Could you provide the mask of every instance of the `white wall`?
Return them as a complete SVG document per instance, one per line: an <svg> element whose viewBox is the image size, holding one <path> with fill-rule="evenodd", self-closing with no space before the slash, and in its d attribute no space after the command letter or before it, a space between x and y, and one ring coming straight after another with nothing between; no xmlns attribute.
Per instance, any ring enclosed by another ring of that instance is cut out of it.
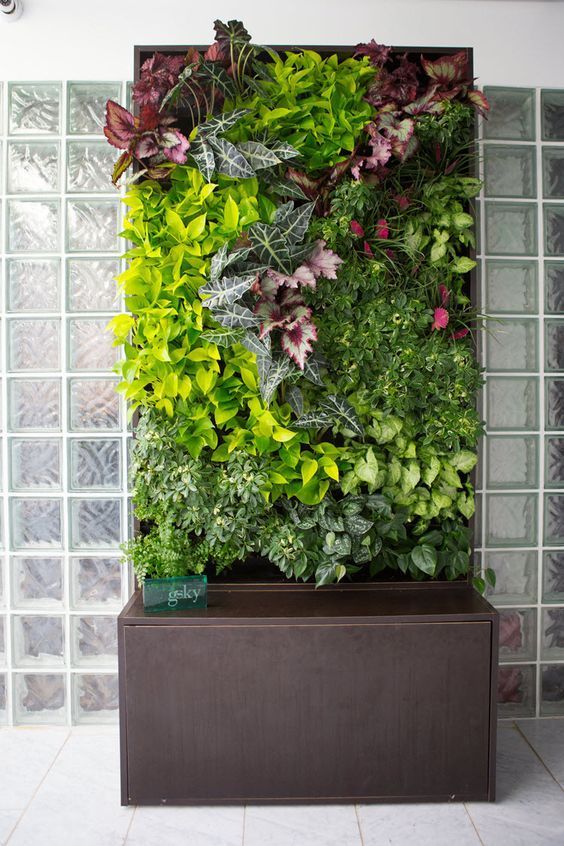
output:
<svg viewBox="0 0 564 846"><path fill-rule="evenodd" d="M0 19L0 79L120 79L132 76L132 45L137 44L209 43L212 38L212 19L242 18L258 43L319 43L352 44L374 37L382 43L416 45L458 45L475 47L475 70L484 84L564 87L564 3L557 0L379 0L238 0L210 3L205 0L25 0L24 16L13 24Z"/></svg>

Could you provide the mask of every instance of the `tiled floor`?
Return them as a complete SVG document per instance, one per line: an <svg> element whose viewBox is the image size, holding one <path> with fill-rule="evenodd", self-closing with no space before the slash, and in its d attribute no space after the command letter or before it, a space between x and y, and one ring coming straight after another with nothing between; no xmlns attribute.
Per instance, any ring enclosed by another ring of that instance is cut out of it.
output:
<svg viewBox="0 0 564 846"><path fill-rule="evenodd" d="M0 730L0 843L12 846L191 846L389 846L539 846L545 844L564 846L564 719L501 724L499 731L498 800L495 804L410 805L214 808L123 808L119 806L117 729L97 727L74 729L21 728Z"/></svg>

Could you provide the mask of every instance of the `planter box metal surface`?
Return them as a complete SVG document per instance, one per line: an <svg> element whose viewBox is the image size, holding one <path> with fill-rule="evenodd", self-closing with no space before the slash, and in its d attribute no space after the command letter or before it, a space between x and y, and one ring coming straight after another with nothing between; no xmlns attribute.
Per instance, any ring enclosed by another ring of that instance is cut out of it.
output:
<svg viewBox="0 0 564 846"><path fill-rule="evenodd" d="M415 590L408 586L364 584L315 590L306 584L210 584L207 608L158 617L145 611L138 591L119 616L120 706L123 804L329 803L410 801L493 800L495 787L495 695L497 668L497 614L490 605L466 584L433 586Z"/></svg>

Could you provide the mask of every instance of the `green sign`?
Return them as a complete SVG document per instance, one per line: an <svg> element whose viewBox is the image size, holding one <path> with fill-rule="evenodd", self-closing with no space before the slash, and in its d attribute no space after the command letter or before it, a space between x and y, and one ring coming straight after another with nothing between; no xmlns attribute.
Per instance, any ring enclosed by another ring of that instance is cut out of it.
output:
<svg viewBox="0 0 564 846"><path fill-rule="evenodd" d="M207 577L202 575L162 579L146 579L143 586L143 603L146 611L156 613L160 612L199 609L207 607Z"/></svg>

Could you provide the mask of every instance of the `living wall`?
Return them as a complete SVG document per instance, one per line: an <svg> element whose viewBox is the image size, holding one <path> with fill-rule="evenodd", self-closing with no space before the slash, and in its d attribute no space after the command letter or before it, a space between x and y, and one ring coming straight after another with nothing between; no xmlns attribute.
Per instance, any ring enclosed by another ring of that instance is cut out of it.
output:
<svg viewBox="0 0 564 846"><path fill-rule="evenodd" d="M127 547L139 579L242 567L253 555L267 558L289 578L314 579L319 586L359 573L363 578L397 570L414 578L457 578L471 566L468 522L475 508L470 480L481 423L474 404L480 380L473 339L477 319L468 294L474 240L471 201L481 186L473 174L471 141L476 110L488 109L482 93L473 90L465 51L433 60L395 53L374 41L358 46L353 57L326 56L307 50L285 53L254 45L241 22L215 22L216 40L204 54L192 49L184 56L153 55L143 66L133 92L137 116L109 101L105 136L122 151L114 172L114 182L135 163L127 195L128 268L120 278L129 312L112 320L118 344L123 346L120 389L138 415L133 460L133 501L144 531Z"/></svg>

